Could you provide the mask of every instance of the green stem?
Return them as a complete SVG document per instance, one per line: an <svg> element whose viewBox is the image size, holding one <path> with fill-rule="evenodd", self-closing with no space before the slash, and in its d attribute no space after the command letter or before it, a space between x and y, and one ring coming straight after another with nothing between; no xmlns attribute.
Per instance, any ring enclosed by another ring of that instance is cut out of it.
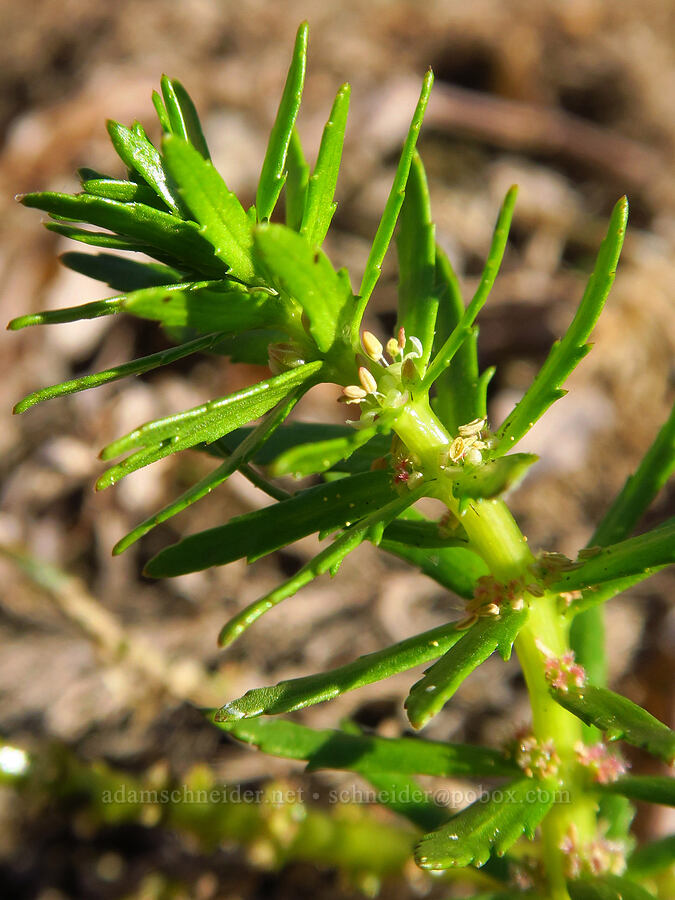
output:
<svg viewBox="0 0 675 900"><path fill-rule="evenodd" d="M541 644L555 656L562 656L569 648L568 627L557 611L555 596L546 595L540 598L532 598L528 621L517 638L515 648L523 671L531 702L534 734L539 742L552 740L560 759L561 800L555 803L542 824L542 847L550 889L550 900L569 900L561 845L573 824L581 843L591 840L595 832L595 804L584 792L574 747L583 738L581 722L552 700L545 677L545 657L540 648ZM534 559L525 539L505 504L500 500L478 501L460 514L459 506L440 467L441 450L453 440L423 398L411 403L396 420L394 429L410 451L418 457L426 479L435 481L434 493L461 521L473 547L480 553L497 579L504 582L525 575Z"/></svg>

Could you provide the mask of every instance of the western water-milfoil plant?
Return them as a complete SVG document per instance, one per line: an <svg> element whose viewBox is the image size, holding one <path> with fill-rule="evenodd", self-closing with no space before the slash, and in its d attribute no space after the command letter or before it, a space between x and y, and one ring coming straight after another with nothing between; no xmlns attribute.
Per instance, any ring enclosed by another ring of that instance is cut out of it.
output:
<svg viewBox="0 0 675 900"><path fill-rule="evenodd" d="M626 227L628 201L618 200L576 315L513 412L497 427L486 418L486 390L493 370L478 371L476 319L499 272L516 198L515 187L506 194L477 291L466 306L450 262L435 241L426 177L416 144L434 78L427 73L358 291L320 248L332 221L349 101L349 85L339 88L312 169L307 163L295 124L305 76L307 26L302 24L262 167L254 206L246 209L213 165L194 106L180 82L164 77L153 99L163 134L156 148L140 124L107 123L111 139L128 172L121 178L83 168L81 193L27 193L20 201L51 214L50 230L99 249L99 253L65 253L64 265L108 284L117 295L75 307L23 316L9 324L12 329L123 313L161 323L176 347L32 393L14 411L206 352L237 361L269 365L270 376L244 390L142 425L103 448L102 459L115 461L97 480L99 490L175 452L194 447L220 459L213 471L118 542L117 554L240 471L272 499L271 504L166 547L146 565L149 576L171 577L246 558L250 563L311 533L326 539L326 546L298 572L225 623L219 641L226 647L265 613L325 572L335 575L344 557L366 540L407 561L466 602L461 618L335 669L250 691L208 714L218 728L269 753L307 762L311 768L349 769L387 791L391 807L423 830L415 853L418 866L435 871L480 866L492 897L587 898L649 898L674 858L673 837L635 851L629 832L633 799L671 805L675 799L672 779L630 775L613 743L621 739L672 765L675 755L675 733L639 706L606 688L602 606L622 591L675 560L675 520L632 538L639 519L675 467L675 414L671 416L577 559L531 549L502 498L537 460L516 445L564 392L565 379L591 348L588 339L611 288ZM507 660L515 647L531 700L532 725L505 749L448 744L414 738L384 739L346 727L320 732L277 717L425 663L431 665L410 689L404 705L412 727L419 730L449 702L466 677L496 651ZM501 779L497 787L461 811L441 809L410 789L415 775ZM364 316L397 226L398 306L395 333L379 336L364 327ZM345 426L285 422L305 393L322 381L341 386ZM290 493L273 480L283 475L316 476L314 485ZM448 511L433 521L414 508L421 497L435 497ZM141 252L156 261L145 263L106 250Z"/></svg>

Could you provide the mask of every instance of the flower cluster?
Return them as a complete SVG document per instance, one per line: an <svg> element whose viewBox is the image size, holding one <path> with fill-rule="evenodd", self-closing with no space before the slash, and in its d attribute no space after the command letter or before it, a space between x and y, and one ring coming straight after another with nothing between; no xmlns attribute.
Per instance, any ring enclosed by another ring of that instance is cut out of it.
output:
<svg viewBox="0 0 675 900"><path fill-rule="evenodd" d="M560 761L553 740L539 741L529 731L516 736L507 746L507 750L521 770L529 777L545 778L554 778L558 772Z"/></svg>
<svg viewBox="0 0 675 900"><path fill-rule="evenodd" d="M560 850L566 855L566 874L568 878L574 879L587 875L597 876L606 873L621 875L625 869L625 846L623 842L609 839L603 836L599 836L586 844L580 844L576 827L572 824L569 828L567 834L560 844Z"/></svg>
<svg viewBox="0 0 675 900"><path fill-rule="evenodd" d="M605 744L601 742L591 745L586 745L580 742L574 747L578 762L583 766L588 769L594 781L600 784L606 784L614 782L627 771L628 766L618 755L610 753Z"/></svg>
<svg viewBox="0 0 675 900"><path fill-rule="evenodd" d="M535 577L547 585L552 583L560 578L562 574L575 568L578 564L573 561L563 554L556 552L542 551L530 568Z"/></svg>
<svg viewBox="0 0 675 900"><path fill-rule="evenodd" d="M583 687L586 682L586 673L583 667L575 661L575 657L573 651L568 651L560 657L556 657L538 640L538 647L545 657L545 677L549 684L556 690L566 693L573 687Z"/></svg>
<svg viewBox="0 0 675 900"><path fill-rule="evenodd" d="M356 427L362 428L372 424L381 412L387 410L393 411L402 409L409 401L411 389L419 382L419 375L415 361L423 356L423 349L420 340L414 336L406 337L404 329L400 327L397 338L392 338L388 341L385 349L379 340L372 332L363 331L361 341L366 358L358 370L359 384L348 385L343 388L341 400L348 404L361 405L362 413L359 420L349 422Z"/></svg>
<svg viewBox="0 0 675 900"><path fill-rule="evenodd" d="M468 628L476 622L479 617L498 616L504 608L519 610L524 608L526 595L543 596L543 591L538 584L526 583L525 578L513 579L504 584L491 575L486 575L478 578L474 590L474 596L466 605L467 616L456 627L461 628Z"/></svg>
<svg viewBox="0 0 675 900"><path fill-rule="evenodd" d="M448 474L452 475L452 466L464 463L471 465L479 465L483 459L482 451L490 449L494 446L494 440L489 430L486 426L487 422L486 417L475 419L468 423L459 426L457 435L449 446L441 452L440 465L441 469L448 470Z"/></svg>

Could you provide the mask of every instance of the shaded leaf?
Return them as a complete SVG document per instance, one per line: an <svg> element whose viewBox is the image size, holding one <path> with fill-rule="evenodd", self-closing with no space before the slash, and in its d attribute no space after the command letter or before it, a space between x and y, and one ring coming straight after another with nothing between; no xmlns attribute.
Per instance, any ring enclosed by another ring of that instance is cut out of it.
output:
<svg viewBox="0 0 675 900"><path fill-rule="evenodd" d="M397 244L399 273L397 330L403 326L407 335L414 335L421 341L423 352L418 364L421 371L425 369L430 357L434 337L439 300L434 288L435 274L435 228L432 222L429 196L426 175L419 155L416 150L413 155L400 216Z"/></svg>
<svg viewBox="0 0 675 900"><path fill-rule="evenodd" d="M216 725L243 742L256 745L266 753L298 760L307 760L309 770L326 769L348 770L367 776L380 772L436 775L442 777L459 776L463 777L506 776L518 773L518 769L499 752L486 747L426 741L413 738L384 738L335 730L316 730L283 719L225 720L219 710L209 712L209 717Z"/></svg>
<svg viewBox="0 0 675 900"><path fill-rule="evenodd" d="M104 283L116 290L129 292L153 286L174 284L183 280L184 274L179 270L157 263L145 263L110 254L102 253L97 254L74 252L66 252L59 257L62 264L74 271Z"/></svg>
<svg viewBox="0 0 675 900"><path fill-rule="evenodd" d="M581 879L569 882L568 887L571 900L657 900L654 896L639 885L625 877L605 874L591 879Z"/></svg>
<svg viewBox="0 0 675 900"><path fill-rule="evenodd" d="M487 259L484 267L479 286L465 311L455 327L435 356L422 380L422 389L428 389L445 370L466 340L473 340L473 323L486 301L497 277L505 251L517 195L517 186L512 186L507 193L499 213Z"/></svg>
<svg viewBox="0 0 675 900"><path fill-rule="evenodd" d="M188 537L179 542L160 551L146 566L146 573L154 577L170 577L227 563L243 557L251 562L313 533L337 530L384 505L396 496L391 486L391 478L384 472L373 472L307 489L280 503L235 517L225 524Z"/></svg>
<svg viewBox="0 0 675 900"><path fill-rule="evenodd" d="M371 440L378 434L388 434L390 427L386 416L380 416L376 425L356 431L352 429L344 436L297 445L288 449L271 462L270 474L274 476L293 475L298 478L317 473L323 472L336 466L341 469L340 463L347 460L350 456Z"/></svg>
<svg viewBox="0 0 675 900"><path fill-rule="evenodd" d="M481 392L479 375L477 351L477 332L475 329L461 345L450 362L435 381L435 396L432 400L432 408L451 434L457 434L459 426L486 416L485 391ZM434 291L438 304L437 325L433 348L434 356L464 315L465 309L458 280L447 256L437 244L435 254Z"/></svg>
<svg viewBox="0 0 675 900"><path fill-rule="evenodd" d="M642 515L666 483L675 470L675 405L673 405L669 418L660 430L654 441L640 463L635 473L629 476L623 488L603 518L589 542L590 546L606 546L623 540L628 537L638 523Z"/></svg>
<svg viewBox="0 0 675 900"><path fill-rule="evenodd" d="M69 220L84 222L109 229L125 237L136 239L146 244L152 256L155 248L187 263L190 269L198 268L205 274L223 275L223 265L215 258L211 244L200 233L196 223L181 220L171 214L137 203L125 203L85 194L73 195L51 192L25 194L20 201L27 207L36 208Z"/></svg>
<svg viewBox="0 0 675 900"><path fill-rule="evenodd" d="M153 256L153 248L148 244L129 238L124 238L114 234L84 229L58 222L44 222L45 228L50 231L87 245L105 248L147 253Z"/></svg>
<svg viewBox="0 0 675 900"><path fill-rule="evenodd" d="M428 548L417 547L387 539L385 530L385 536L380 544L380 548L417 567L425 574L444 587L467 599L473 597L476 582L479 577L489 574L489 570L482 557L471 550L461 547Z"/></svg>
<svg viewBox="0 0 675 900"><path fill-rule="evenodd" d="M671 867L675 859L675 835L670 835L661 839L637 848L627 860L627 874L637 878L645 878Z"/></svg>
<svg viewBox="0 0 675 900"><path fill-rule="evenodd" d="M670 806L675 806L675 779L671 777L647 776L623 776L616 781L605 785L598 785L597 789L603 792L621 795L630 799Z"/></svg>
<svg viewBox="0 0 675 900"><path fill-rule="evenodd" d="M300 230L304 216L309 176L309 167L306 161L297 129L294 128L289 143L286 162L287 171L285 185L285 222L288 227L296 231Z"/></svg>
<svg viewBox="0 0 675 900"><path fill-rule="evenodd" d="M279 299L264 292L252 292L235 282L196 282L183 285L173 286L169 289L159 287L131 293L124 302L124 311L140 318L161 322L167 328L192 328L201 334L216 331L240 334L245 331L285 323L285 311Z"/></svg>

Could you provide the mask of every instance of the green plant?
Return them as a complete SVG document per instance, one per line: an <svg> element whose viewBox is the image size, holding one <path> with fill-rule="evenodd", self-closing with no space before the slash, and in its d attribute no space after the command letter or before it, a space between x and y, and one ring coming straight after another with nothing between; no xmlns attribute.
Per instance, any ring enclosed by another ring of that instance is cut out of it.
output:
<svg viewBox="0 0 675 900"><path fill-rule="evenodd" d="M675 411L576 561L552 552L533 554L502 498L537 459L513 448L563 391L563 381L591 348L587 341L611 288L626 227L627 200L618 201L577 313L520 402L497 430L487 427L486 390L493 370L478 372L475 319L486 301L503 257L516 196L512 187L503 203L479 288L466 308L452 267L435 240L424 168L415 147L433 80L427 73L359 290L354 293L346 270L336 271L321 247L332 218L349 101L348 85L338 91L311 175L295 126L304 81L307 27L299 29L289 74L265 156L254 206L246 211L213 166L193 104L181 84L165 77L153 99L164 134L157 150L137 122L129 129L110 121L110 138L129 171L125 180L84 169L81 194L32 193L20 199L54 217L47 228L94 247L143 252L157 261L148 264L109 254L65 253L64 265L105 282L120 293L110 299L15 319L10 329L123 313L159 322L176 342L175 348L35 392L14 408L21 413L38 402L144 372L201 351L270 366L271 377L242 391L140 426L103 449L105 461L127 454L99 477L96 488L106 488L132 472L186 448L202 450L222 460L211 473L118 542L116 554L239 471L277 502L163 549L145 568L152 577L170 577L245 558L251 562L309 534L336 535L307 566L224 625L219 641L226 647L268 610L326 571L335 575L344 557L366 540L403 559L467 601L463 618L335 669L250 692L208 713L215 725L269 753L307 761L312 768L350 769L389 792L390 805L425 831L415 852L418 865L431 871L482 865L498 897L522 896L509 880L531 868L531 898L650 898L658 874L672 863L672 840L630 853L631 799L673 804L673 782L665 778L625 776L622 760L601 741L624 740L671 764L675 756L675 733L643 709L605 688L602 610L606 601L675 559L675 518L637 538L629 535L675 466ZM516 737L511 751L364 735L349 728L318 732L275 716L308 706L423 663L432 663L404 701L410 723L419 730L448 702L466 677L496 650L507 660L514 646L522 667L532 705L532 733ZM396 334L383 344L361 323L398 221L399 302ZM410 790L415 775L499 777L507 781L461 812L449 815ZM285 421L306 392L320 381L340 385L347 408L361 414L343 427ZM318 484L291 494L270 479L288 474L322 476ZM448 513L432 522L413 507L422 496L441 500ZM524 834L534 839L530 850L500 860ZM269 223L283 190L285 224Z"/></svg>

